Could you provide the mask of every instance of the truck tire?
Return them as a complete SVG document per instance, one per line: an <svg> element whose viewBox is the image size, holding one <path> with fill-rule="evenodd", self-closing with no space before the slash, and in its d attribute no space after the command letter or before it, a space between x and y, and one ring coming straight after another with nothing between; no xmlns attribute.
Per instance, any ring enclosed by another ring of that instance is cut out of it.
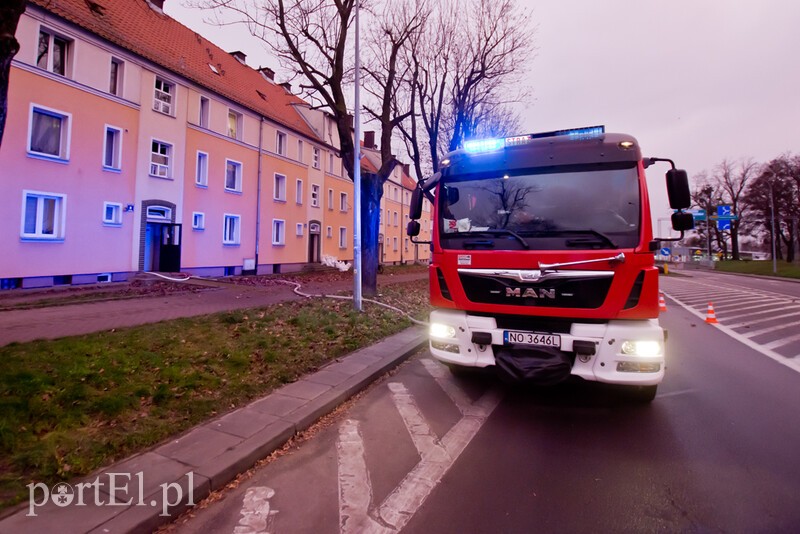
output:
<svg viewBox="0 0 800 534"><path fill-rule="evenodd" d="M626 388L628 396L630 399L638 403L645 404L652 402L656 396L658 385L651 385L649 386L631 386Z"/></svg>

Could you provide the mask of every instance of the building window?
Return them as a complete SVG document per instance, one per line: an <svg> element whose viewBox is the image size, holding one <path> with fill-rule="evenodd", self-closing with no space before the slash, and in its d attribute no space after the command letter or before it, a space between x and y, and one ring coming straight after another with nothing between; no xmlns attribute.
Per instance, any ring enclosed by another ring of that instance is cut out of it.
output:
<svg viewBox="0 0 800 534"><path fill-rule="evenodd" d="M105 129L105 133L103 155L103 165L106 169L117 170L121 170L122 140L122 129L107 125Z"/></svg>
<svg viewBox="0 0 800 534"><path fill-rule="evenodd" d="M29 153L36 155L63 160L69 160L69 143L71 123L71 114L36 106L31 106L30 131L28 149Z"/></svg>
<svg viewBox="0 0 800 534"><path fill-rule="evenodd" d="M205 216L203 212L193 212L192 217L192 228L195 230L205 230Z"/></svg>
<svg viewBox="0 0 800 534"><path fill-rule="evenodd" d="M296 235L299 236L303 236L304 234L304 228L303 223L296 223Z"/></svg>
<svg viewBox="0 0 800 534"><path fill-rule="evenodd" d="M123 84L124 64L122 60L113 57L112 56L110 66L109 92L114 95L118 96L122 96L123 92Z"/></svg>
<svg viewBox="0 0 800 534"><path fill-rule="evenodd" d="M331 226L327 226L326 229L326 237L328 238L332 238L332 228Z"/></svg>
<svg viewBox="0 0 800 534"><path fill-rule="evenodd" d="M162 206L148 206L146 213L146 217L148 221L172 221L172 209Z"/></svg>
<svg viewBox="0 0 800 534"><path fill-rule="evenodd" d="M72 42L65 38L58 36L47 30L41 29L39 35L39 41L37 57L37 66L43 69L63 76L67 76L67 66Z"/></svg>
<svg viewBox="0 0 800 534"><path fill-rule="evenodd" d="M104 202L103 213L103 222L105 225L116 226L122 226L122 204L118 203Z"/></svg>
<svg viewBox="0 0 800 534"><path fill-rule="evenodd" d="M204 152L197 151L196 170L196 178L195 176L196 185L203 187L207 187L208 181L208 154Z"/></svg>
<svg viewBox="0 0 800 534"><path fill-rule="evenodd" d="M240 192L242 191L242 163L231 160L226 160L226 165L225 188L227 191Z"/></svg>
<svg viewBox="0 0 800 534"><path fill-rule="evenodd" d="M298 140L297 145L297 160L302 163L303 161L304 144L302 140Z"/></svg>
<svg viewBox="0 0 800 534"><path fill-rule="evenodd" d="M150 175L165 178L171 178L171 169L170 165L172 153L172 145L157 140L153 140L151 146L151 154Z"/></svg>
<svg viewBox="0 0 800 534"><path fill-rule="evenodd" d="M223 243L225 245L240 245L240 233L241 219L240 215L224 214Z"/></svg>
<svg viewBox="0 0 800 534"><path fill-rule="evenodd" d="M395 253L398 249L398 239L399 238L395 237L393 239L393 251L395 251Z"/></svg>
<svg viewBox="0 0 800 534"><path fill-rule="evenodd" d="M173 109L173 101L175 90L175 84L167 81L159 77L156 77L155 84L153 107L153 110L168 115L172 115Z"/></svg>
<svg viewBox="0 0 800 534"><path fill-rule="evenodd" d="M63 239L65 234L66 195L31 191L23 191L23 203L21 237L31 239L47 239L54 240Z"/></svg>
<svg viewBox="0 0 800 534"><path fill-rule="evenodd" d="M232 110L228 110L228 130L227 135L232 138L236 139L241 140L242 130L242 114Z"/></svg>
<svg viewBox="0 0 800 534"><path fill-rule="evenodd" d="M339 230L339 248L343 249L348 247L347 246L347 228L345 227L340 227Z"/></svg>
<svg viewBox="0 0 800 534"><path fill-rule="evenodd" d="M277 132L276 137L276 151L278 155L287 156L287 135L282 132Z"/></svg>
<svg viewBox="0 0 800 534"><path fill-rule="evenodd" d="M208 98L200 96L199 109L199 126L203 128L209 128L210 102Z"/></svg>
<svg viewBox="0 0 800 534"><path fill-rule="evenodd" d="M331 154L329 154L329 165L328 172L332 174L334 173L334 156L331 152Z"/></svg>
<svg viewBox="0 0 800 534"><path fill-rule="evenodd" d="M320 187L319 185L311 185L311 201L310 203L312 207L319 207L319 203Z"/></svg>
<svg viewBox="0 0 800 534"><path fill-rule="evenodd" d="M275 173L274 178L274 200L285 202L286 200L286 176L281 174Z"/></svg>
<svg viewBox="0 0 800 534"><path fill-rule="evenodd" d="M273 219L272 234L272 245L285 245L285 220Z"/></svg>
<svg viewBox="0 0 800 534"><path fill-rule="evenodd" d="M341 191L340 196L340 211L345 213L348 209L348 197L347 193Z"/></svg>
<svg viewBox="0 0 800 534"><path fill-rule="evenodd" d="M328 210L333 210L334 208L334 193L333 189L328 189L327 200L327 204Z"/></svg>
<svg viewBox="0 0 800 534"><path fill-rule="evenodd" d="M303 203L303 183L301 179L297 179L296 182L296 204L300 204L299 205Z"/></svg>
<svg viewBox="0 0 800 534"><path fill-rule="evenodd" d="M398 212L395 211L393 215L394 217L394 225L395 227L399 226L398 217Z"/></svg>
<svg viewBox="0 0 800 534"><path fill-rule="evenodd" d="M312 164L313 168L318 169L320 168L320 152L319 148L313 146L312 151Z"/></svg>

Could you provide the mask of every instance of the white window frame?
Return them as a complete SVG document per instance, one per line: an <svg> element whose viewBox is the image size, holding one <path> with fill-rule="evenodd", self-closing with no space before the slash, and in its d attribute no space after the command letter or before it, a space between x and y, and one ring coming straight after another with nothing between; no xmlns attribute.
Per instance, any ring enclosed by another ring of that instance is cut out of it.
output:
<svg viewBox="0 0 800 534"><path fill-rule="evenodd" d="M21 238L27 240L63 241L65 235L66 209L67 195L63 194L28 190L23 190L21 215L20 234ZM43 212L42 207L46 199L53 199L55 202L55 207L53 219L53 233L43 233ZM28 197L32 197L37 198L36 216L34 232L25 232L27 209L27 201Z"/></svg>
<svg viewBox="0 0 800 534"><path fill-rule="evenodd" d="M158 139L152 138L151 140L150 163L150 176L162 178L171 179L172 175L172 158L174 145ZM166 158L166 163L161 163L153 161L154 156L162 157ZM161 145L158 152L153 152L153 145L156 144ZM166 154L163 154L160 150L161 147L166 147Z"/></svg>
<svg viewBox="0 0 800 534"><path fill-rule="evenodd" d="M28 135L27 144L27 151L30 155L51 160L66 162L70 159L70 148L72 117L71 113L65 112L51 108L32 103L30 106ZM33 138L34 132L34 114L44 115L61 120L58 155L33 149L34 142Z"/></svg>
<svg viewBox="0 0 800 534"><path fill-rule="evenodd" d="M302 139L298 139L297 144L297 161L301 163L303 162L304 143Z"/></svg>
<svg viewBox="0 0 800 534"><path fill-rule="evenodd" d="M333 153L329 153L329 169L328 171L330 174L334 174L334 155Z"/></svg>
<svg viewBox="0 0 800 534"><path fill-rule="evenodd" d="M304 227L303 223L296 223L296 236L301 237L304 235Z"/></svg>
<svg viewBox="0 0 800 534"><path fill-rule="evenodd" d="M310 205L313 207L319 207L320 203L319 195L321 187L317 184L312 184L310 192L310 196L311 200Z"/></svg>
<svg viewBox="0 0 800 534"><path fill-rule="evenodd" d="M342 249L346 249L347 247L347 227L341 226L339 228L339 248Z"/></svg>
<svg viewBox="0 0 800 534"><path fill-rule="evenodd" d="M193 230L201 231L205 230L205 212L192 212L192 226Z"/></svg>
<svg viewBox="0 0 800 534"><path fill-rule="evenodd" d="M109 71L109 93L113 95L122 97L124 92L124 70L125 62L119 58L111 56ZM114 71L114 65L116 65L116 74Z"/></svg>
<svg viewBox="0 0 800 534"><path fill-rule="evenodd" d="M225 167L224 188L226 192L242 193L243 171L243 164L238 161L230 159L226 159ZM233 165L234 171L234 187L232 188L228 186L228 169L230 165Z"/></svg>
<svg viewBox="0 0 800 534"><path fill-rule="evenodd" d="M394 252L398 251L398 239L397 237L393 237L393 250Z"/></svg>
<svg viewBox="0 0 800 534"><path fill-rule="evenodd" d="M172 209L165 206L160 206L156 205L154 206L148 206L146 210L146 219L149 221L165 221L172 222Z"/></svg>
<svg viewBox="0 0 800 534"><path fill-rule="evenodd" d="M273 219L272 224L272 246L285 246L285 230L286 224L285 220L281 219Z"/></svg>
<svg viewBox="0 0 800 534"><path fill-rule="evenodd" d="M273 200L280 202L286 202L286 187L287 177L280 173L274 173L273 190Z"/></svg>
<svg viewBox="0 0 800 534"><path fill-rule="evenodd" d="M240 245L241 231L241 215L226 213L223 216L223 245L228 245L233 246ZM232 228L233 235L229 235L229 221L233 221L233 230Z"/></svg>
<svg viewBox="0 0 800 534"><path fill-rule="evenodd" d="M340 200L339 204L340 204L339 208L340 212L346 213L348 210L348 194L345 192L340 192Z"/></svg>
<svg viewBox="0 0 800 534"><path fill-rule="evenodd" d="M281 131L276 131L276 154L283 156L287 156L288 137L286 133Z"/></svg>
<svg viewBox="0 0 800 534"><path fill-rule="evenodd" d="M303 203L304 192L303 185L303 180L298 178L296 181L296 205L302 205Z"/></svg>
<svg viewBox="0 0 800 534"><path fill-rule="evenodd" d="M317 147L313 147L312 150L312 167L316 169L320 169L320 149Z"/></svg>
<svg viewBox="0 0 800 534"><path fill-rule="evenodd" d="M334 208L334 190L330 188L329 188L327 192L327 206L329 211L332 211Z"/></svg>
<svg viewBox="0 0 800 534"><path fill-rule="evenodd" d="M122 163L122 152L123 130L122 128L106 124L104 129L103 148L103 168L106 170L120 171ZM108 139L110 130L114 132L115 146L111 148L113 151L111 165L108 161Z"/></svg>
<svg viewBox="0 0 800 534"><path fill-rule="evenodd" d="M122 216L123 208L121 203L111 202L104 202L103 207L103 212L102 221L105 226L112 226L117 227L122 226ZM110 207L112 211L111 218L108 217L108 211Z"/></svg>
<svg viewBox="0 0 800 534"><path fill-rule="evenodd" d="M398 213L397 211L394 211L393 214L394 225L395 227L399 226Z"/></svg>
<svg viewBox="0 0 800 534"><path fill-rule="evenodd" d="M243 114L234 110L229 108L227 118L227 136L233 139L242 140L243 118Z"/></svg>
<svg viewBox="0 0 800 534"><path fill-rule="evenodd" d="M66 77L70 76L70 69L72 57L72 53L74 49L74 40L50 29L41 25L38 36L36 63L37 67L41 68L49 72ZM63 72L59 72L55 71L53 61L54 57L53 50L56 38L64 43L64 55L62 63ZM47 54L47 59L45 66L39 65L39 49L42 34L48 35Z"/></svg>
<svg viewBox="0 0 800 534"><path fill-rule="evenodd" d="M209 158L209 154L203 151L198 150L196 153L196 161L195 184L200 187L206 188L208 184Z"/></svg>
<svg viewBox="0 0 800 534"><path fill-rule="evenodd" d="M160 76L156 76L154 82L153 105L153 110L159 113L170 116L174 116L175 103L177 88L176 84Z"/></svg>

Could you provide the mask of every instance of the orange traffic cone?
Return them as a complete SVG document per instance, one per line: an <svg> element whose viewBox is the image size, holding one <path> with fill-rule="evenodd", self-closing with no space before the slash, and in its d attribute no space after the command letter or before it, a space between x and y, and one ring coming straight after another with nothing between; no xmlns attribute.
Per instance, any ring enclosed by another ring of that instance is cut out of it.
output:
<svg viewBox="0 0 800 534"><path fill-rule="evenodd" d="M711 324L718 324L713 306L713 303L709 302L708 306L707 315L705 322Z"/></svg>
<svg viewBox="0 0 800 534"><path fill-rule="evenodd" d="M663 293L659 293L659 299L658 303L659 305L659 312L663 312L667 311L665 300Z"/></svg>

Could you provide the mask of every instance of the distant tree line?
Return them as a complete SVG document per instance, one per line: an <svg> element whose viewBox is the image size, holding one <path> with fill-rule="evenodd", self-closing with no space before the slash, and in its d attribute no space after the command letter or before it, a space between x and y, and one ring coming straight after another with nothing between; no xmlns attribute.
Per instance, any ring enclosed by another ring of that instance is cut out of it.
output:
<svg viewBox="0 0 800 534"><path fill-rule="evenodd" d="M741 259L741 242L749 239L753 248L771 252L774 240L777 259L793 263L800 240L798 229L800 225L800 156L786 153L766 163L758 163L750 159L724 160L709 173L704 172L694 177L693 200L695 206L705 210L708 216L716 215L718 205L729 205L739 218L731 221L730 230L720 230L713 220L697 224L697 235L686 240L687 244L705 247L710 239L712 248L736 260Z"/></svg>

